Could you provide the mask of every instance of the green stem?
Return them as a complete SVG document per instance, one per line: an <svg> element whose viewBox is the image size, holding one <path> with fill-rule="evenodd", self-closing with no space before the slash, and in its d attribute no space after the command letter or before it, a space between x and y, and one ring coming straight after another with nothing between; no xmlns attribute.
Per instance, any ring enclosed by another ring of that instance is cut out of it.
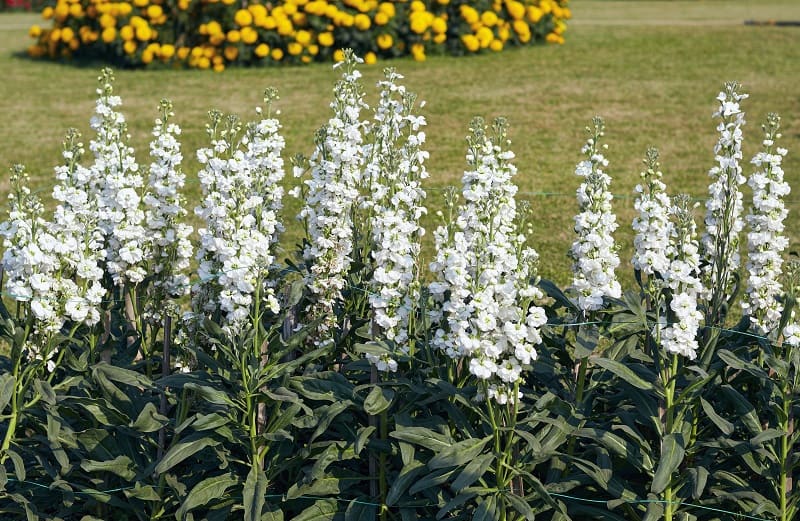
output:
<svg viewBox="0 0 800 521"><path fill-rule="evenodd" d="M673 354L670 368L665 371L664 380L666 384L665 393L665 422L664 435L672 434L674 426L674 399L679 360L677 354ZM671 476L664 491L664 500L665 504L664 521L672 521L675 513L674 498L674 493Z"/></svg>
<svg viewBox="0 0 800 521"><path fill-rule="evenodd" d="M380 521L387 521L387 516L388 512L385 507L386 503L386 497L388 492L386 472L387 463L386 462L386 454L382 451L379 455L379 483L381 510L380 513ZM380 416L380 440L386 440L388 436L388 425L387 412L385 409Z"/></svg>
<svg viewBox="0 0 800 521"><path fill-rule="evenodd" d="M793 434L792 401L791 393L789 389L785 389L783 393L784 396L783 403L784 416L786 419L782 428L780 459L780 516L781 521L790 521L788 509L788 499L792 492L791 473L791 446L790 439Z"/></svg>

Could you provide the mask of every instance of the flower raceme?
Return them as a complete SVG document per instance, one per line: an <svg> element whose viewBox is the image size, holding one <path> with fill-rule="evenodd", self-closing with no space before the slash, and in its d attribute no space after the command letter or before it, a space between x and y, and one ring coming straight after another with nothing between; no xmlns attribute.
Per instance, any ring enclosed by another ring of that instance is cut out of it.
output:
<svg viewBox="0 0 800 521"><path fill-rule="evenodd" d="M524 372L537 357L535 346L541 342L540 328L546 321L544 310L533 303L544 295L535 285L538 256L534 249L525 247L525 236L519 232L520 217L514 197L518 188L511 182L517 168L510 162L515 156L508 148L506 121L498 118L490 132L480 117L472 122L467 161L470 168L462 177L462 195L464 202L458 209L455 220L437 228L435 233L436 257L430 268L435 279L428 287L437 305L434 317L438 322L433 341L434 345L452 359L466 359L469 373L483 385L481 395L502 404L518 400L518 385Z"/></svg>
<svg viewBox="0 0 800 521"><path fill-rule="evenodd" d="M611 204L613 196L609 189L611 178L604 170L609 163L601 151L606 146L600 147L599 140L604 134L604 121L597 116L593 121L593 127L586 130L591 134L581 152L588 157L577 165L575 173L584 179L577 191L580 213L576 215L574 229L577 235L569 253L573 261L573 280L571 288L577 295L576 301L577 307L585 312L598 310L603 307L605 297L620 298L622 289L616 278L615 270L619 262L613 235L618 225Z"/></svg>

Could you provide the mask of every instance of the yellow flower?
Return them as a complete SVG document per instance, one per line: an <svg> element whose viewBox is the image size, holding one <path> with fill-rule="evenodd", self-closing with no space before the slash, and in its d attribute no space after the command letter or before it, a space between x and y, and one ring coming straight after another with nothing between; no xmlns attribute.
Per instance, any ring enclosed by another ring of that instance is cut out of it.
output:
<svg viewBox="0 0 800 521"><path fill-rule="evenodd" d="M149 2L149 0L133 0L134 5L141 8L147 6Z"/></svg>
<svg viewBox="0 0 800 521"><path fill-rule="evenodd" d="M136 37L139 41L146 41L151 39L152 35L152 31L149 26L141 26L135 29Z"/></svg>
<svg viewBox="0 0 800 521"><path fill-rule="evenodd" d="M161 6L159 5L150 5L147 9L147 15L152 19L158 18L163 15L163 10Z"/></svg>
<svg viewBox="0 0 800 521"><path fill-rule="evenodd" d="M277 23L274 17L270 16L268 16L263 20L263 24L262 27L269 30L275 29L277 27Z"/></svg>
<svg viewBox="0 0 800 521"><path fill-rule="evenodd" d="M205 46L207 47L202 48L203 56L210 59L216 55L216 51L214 47L209 46Z"/></svg>
<svg viewBox="0 0 800 521"><path fill-rule="evenodd" d="M491 27L497 24L498 20L497 14L493 11L486 11L481 14L480 19L483 24L487 26Z"/></svg>
<svg viewBox="0 0 800 521"><path fill-rule="evenodd" d="M296 12L298 13L293 14L291 18L293 24L298 27L304 27L308 25L308 22L306 14L301 12Z"/></svg>
<svg viewBox="0 0 800 521"><path fill-rule="evenodd" d="M503 50L503 43L501 40L495 39L490 43L489 47L492 51L499 52Z"/></svg>
<svg viewBox="0 0 800 521"><path fill-rule="evenodd" d="M276 61L279 61L283 59L284 55L282 49L278 48L272 50L270 54L272 59Z"/></svg>
<svg viewBox="0 0 800 521"><path fill-rule="evenodd" d="M437 0L440 5L448 5L450 2L450 0Z"/></svg>
<svg viewBox="0 0 800 521"><path fill-rule="evenodd" d="M71 4L69 7L69 15L75 18L81 18L84 14L83 7L81 4L77 3L75 4Z"/></svg>
<svg viewBox="0 0 800 521"><path fill-rule="evenodd" d="M226 36L227 41L231 43L237 43L241 41L242 37L241 33L237 30L229 30Z"/></svg>
<svg viewBox="0 0 800 521"><path fill-rule="evenodd" d="M182 61L187 60L185 59L189 56L190 50L188 47L180 47L177 51L177 58Z"/></svg>
<svg viewBox="0 0 800 521"><path fill-rule="evenodd" d="M425 5L422 1L418 0L413 0L410 6L410 10L413 12L425 11Z"/></svg>
<svg viewBox="0 0 800 521"><path fill-rule="evenodd" d="M545 39L548 43L552 43L563 44L565 39L561 36L555 33L551 32L551 33L547 34Z"/></svg>
<svg viewBox="0 0 800 521"><path fill-rule="evenodd" d="M41 15L43 19L48 20L52 18L54 14L54 10L52 7L48 6L42 9Z"/></svg>
<svg viewBox="0 0 800 521"><path fill-rule="evenodd" d="M411 50L412 58L416 61L425 61L426 58L424 46L423 44L412 44Z"/></svg>
<svg viewBox="0 0 800 521"><path fill-rule="evenodd" d="M311 40L311 32L304 30L300 30L296 32L295 37L296 42L304 46L308 45Z"/></svg>
<svg viewBox="0 0 800 521"><path fill-rule="evenodd" d="M461 40L466 49L471 52L477 52L480 48L480 43L478 39L475 35L471 34L465 34L461 36Z"/></svg>
<svg viewBox="0 0 800 521"><path fill-rule="evenodd" d="M391 35L385 33L377 36L376 41L378 47L382 50L386 50L392 47L393 43L393 39Z"/></svg>
<svg viewBox="0 0 800 521"><path fill-rule="evenodd" d="M374 52L367 52L364 57L364 61L366 65L372 65L376 63L377 61L377 57Z"/></svg>
<svg viewBox="0 0 800 521"><path fill-rule="evenodd" d="M241 9L235 12L234 19L235 23L242 27L249 26L253 23L253 16L249 10Z"/></svg>
<svg viewBox="0 0 800 521"><path fill-rule="evenodd" d="M426 22L423 18L419 17L413 17L409 20L411 21L410 26L411 31L417 34L422 34L427 30L428 26Z"/></svg>
<svg viewBox="0 0 800 521"><path fill-rule="evenodd" d="M124 2L122 2L118 4L119 14L122 16L127 16L131 13L132 9L132 7L130 3Z"/></svg>
<svg viewBox="0 0 800 521"><path fill-rule="evenodd" d="M270 52L270 48L267 44L263 43L261 43L255 48L253 52L257 57L262 58L266 57L269 53Z"/></svg>
<svg viewBox="0 0 800 521"><path fill-rule="evenodd" d="M117 33L116 28L112 27L108 27L102 30L101 37L104 43L109 43L113 42L116 38Z"/></svg>
<svg viewBox="0 0 800 521"><path fill-rule="evenodd" d="M245 44L251 45L255 43L258 39L258 34L256 30L249 26L242 28L241 33L241 39Z"/></svg>
<svg viewBox="0 0 800 521"><path fill-rule="evenodd" d="M205 70L210 68L211 64L211 63L210 59L204 56L200 56L197 60L196 64L198 68Z"/></svg>
<svg viewBox="0 0 800 521"><path fill-rule="evenodd" d="M28 55L34 58L38 58L44 55L45 53L45 49L43 46L39 45L31 45L28 49Z"/></svg>
<svg viewBox="0 0 800 521"><path fill-rule="evenodd" d="M294 4L289 2L285 2L282 7L285 13L285 14L290 16L297 12L297 6Z"/></svg>
<svg viewBox="0 0 800 521"><path fill-rule="evenodd" d="M191 56L195 58L199 58L203 56L204 52L202 47L195 47L191 49Z"/></svg>
<svg viewBox="0 0 800 521"><path fill-rule="evenodd" d="M213 71L217 73L220 73L224 71L225 69L225 65L222 63L217 63L213 65Z"/></svg>
<svg viewBox="0 0 800 521"><path fill-rule="evenodd" d="M60 38L64 43L68 43L69 42L74 38L75 34L72 28L68 27L64 27L63 29L62 27L60 34Z"/></svg>
<svg viewBox="0 0 800 521"><path fill-rule="evenodd" d="M475 9L468 5L462 4L460 8L460 12L463 19L469 24L473 24L477 22L480 17L478 13Z"/></svg>
<svg viewBox="0 0 800 521"><path fill-rule="evenodd" d="M524 5L520 2L515 0L508 0L506 6L508 12L512 19L517 20L523 19L526 13L526 9Z"/></svg>
<svg viewBox="0 0 800 521"><path fill-rule="evenodd" d="M218 21L212 21L207 24L207 32L209 36L212 36L222 34L222 28Z"/></svg>
<svg viewBox="0 0 800 521"><path fill-rule="evenodd" d="M285 18L283 18L277 21L277 31L280 35L285 36L289 35L293 32L293 27L290 21Z"/></svg>
<svg viewBox="0 0 800 521"><path fill-rule="evenodd" d="M253 19L260 17L266 17L268 13L266 7L261 4L251 4L247 8L252 15Z"/></svg>
<svg viewBox="0 0 800 521"><path fill-rule="evenodd" d="M103 14L99 19L99 24L102 28L115 27L117 20L112 16L108 14Z"/></svg>
<svg viewBox="0 0 800 521"><path fill-rule="evenodd" d="M537 23L542 17L544 13L539 7L533 6L527 6L527 16L528 20L532 23Z"/></svg>
<svg viewBox="0 0 800 521"><path fill-rule="evenodd" d="M553 32L558 35L563 35L566 29L566 24L561 20L557 20L554 25Z"/></svg>
<svg viewBox="0 0 800 521"><path fill-rule="evenodd" d="M371 24L370 18L366 14L360 13L355 16L354 23L357 29L362 30L360 31L365 31L370 28Z"/></svg>
<svg viewBox="0 0 800 521"><path fill-rule="evenodd" d="M133 39L135 35L133 27L129 25L124 25L126 26L121 27L119 31L119 35L124 41L128 41Z"/></svg>
<svg viewBox="0 0 800 521"><path fill-rule="evenodd" d="M313 56L316 56L319 52L319 46L315 44L310 44L307 48L308 53Z"/></svg>
<svg viewBox="0 0 800 521"><path fill-rule="evenodd" d="M28 33L30 38L37 38L42 34L42 30L40 26L38 25L34 25L29 28L29 29Z"/></svg>
<svg viewBox="0 0 800 521"><path fill-rule="evenodd" d="M65 3L58 3L54 10L54 15L57 20L62 21L69 16L69 6Z"/></svg>
<svg viewBox="0 0 800 521"><path fill-rule="evenodd" d="M170 44L165 44L160 47L159 55L163 60L167 60L171 58L175 55L176 51L174 45Z"/></svg>
<svg viewBox="0 0 800 521"><path fill-rule="evenodd" d="M389 16L384 13L379 11L375 14L374 23L378 26L383 26L389 23Z"/></svg>
<svg viewBox="0 0 800 521"><path fill-rule="evenodd" d="M220 46L226 40L226 36L223 34L216 34L209 37L209 43L213 46Z"/></svg>
<svg viewBox="0 0 800 521"><path fill-rule="evenodd" d="M60 29L56 27L49 32L48 36L50 41L55 43L61 40L61 31Z"/></svg>
<svg viewBox="0 0 800 521"><path fill-rule="evenodd" d="M135 53L137 48L137 46L136 42L132 41L126 41L123 45L123 49L125 53L130 55Z"/></svg>
<svg viewBox="0 0 800 521"><path fill-rule="evenodd" d="M494 34L492 30L487 27L481 27L477 32L476 36L479 41L481 49L488 47L491 42L494 38Z"/></svg>
<svg viewBox="0 0 800 521"><path fill-rule="evenodd" d="M295 56L296 56L302 53L303 49L302 45L297 42L290 42L287 46L287 50L290 55Z"/></svg>
<svg viewBox="0 0 800 521"><path fill-rule="evenodd" d="M339 49L336 49L333 54L333 58L334 62L340 62L344 61L344 54L343 50Z"/></svg>
<svg viewBox="0 0 800 521"><path fill-rule="evenodd" d="M382 2L378 7L379 12L383 13L390 18L394 17L396 14L394 3L390 2Z"/></svg>
<svg viewBox="0 0 800 521"><path fill-rule="evenodd" d="M446 20L440 17L436 17L433 21L431 27L434 33L439 34L445 33L447 30L447 24Z"/></svg>
<svg viewBox="0 0 800 521"><path fill-rule="evenodd" d="M570 19L572 18L572 14L570 8L568 7L564 7L560 10L562 10L562 17L565 19Z"/></svg>
<svg viewBox="0 0 800 521"><path fill-rule="evenodd" d="M190 0L178 0L177 5L178 9L183 11L188 10L188 9L190 5Z"/></svg>
<svg viewBox="0 0 800 521"><path fill-rule="evenodd" d="M447 35L444 33L439 33L441 34L436 34L433 38L433 42L437 44L441 44L445 42L447 39Z"/></svg>
<svg viewBox="0 0 800 521"><path fill-rule="evenodd" d="M323 32L318 34L317 39L320 45L324 47L328 47L332 46L334 42L334 38L333 33L329 32Z"/></svg>
<svg viewBox="0 0 800 521"><path fill-rule="evenodd" d="M68 45L71 50L77 50L80 46L80 42L78 39L74 38L68 42Z"/></svg>
<svg viewBox="0 0 800 521"><path fill-rule="evenodd" d="M525 34L530 35L530 27L526 21L522 20L515 20L512 25L513 28L516 33L521 36Z"/></svg>
<svg viewBox="0 0 800 521"><path fill-rule="evenodd" d="M224 50L224 55L227 60L232 62L233 61L238 57L238 48L234 46L227 46Z"/></svg>
<svg viewBox="0 0 800 521"><path fill-rule="evenodd" d="M146 49L142 52L141 59L142 63L146 65L152 62L154 57L154 53L150 49Z"/></svg>

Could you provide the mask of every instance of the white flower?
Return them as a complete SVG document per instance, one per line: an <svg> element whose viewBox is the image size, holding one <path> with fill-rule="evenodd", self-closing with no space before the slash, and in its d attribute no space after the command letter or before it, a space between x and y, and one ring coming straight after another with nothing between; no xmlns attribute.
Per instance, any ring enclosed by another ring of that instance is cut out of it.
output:
<svg viewBox="0 0 800 521"><path fill-rule="evenodd" d="M611 179L603 170L609 163L599 151L598 141L603 135L604 122L597 116L593 121L594 129L587 129L591 135L582 151L588 158L577 165L575 173L585 179L576 192L581 212L575 216L575 231L577 235L569 253L573 261L573 282L571 288L577 294L576 303L579 308L585 311L592 311L602 308L605 297L620 298L622 289L616 278L615 268L620 264L612 234L617 229L616 218L612 211L611 201L613 197L609 189Z"/></svg>
<svg viewBox="0 0 800 521"><path fill-rule="evenodd" d="M658 274L662 274L667 270L671 254L669 241L672 225L669 218L669 212L670 202L665 190L665 185L661 180L662 174L658 169L658 151L653 148L648 148L645 161L647 169L639 175L644 183L636 186L637 195L634 207L638 214L633 220L634 240L634 254L632 260L633 267L649 277Z"/></svg>
<svg viewBox="0 0 800 521"><path fill-rule="evenodd" d="M782 253L788 244L787 238L782 234L784 230L784 221L788 214L782 198L790 192L789 184L784 181L781 165L786 149L775 148L775 143L779 137L780 119L776 114L770 114L763 128L765 132L764 150L758 153L751 161L758 169L749 177L748 184L753 190L753 202L749 213L745 219L749 229L747 237L748 260L746 264L748 273L745 297L742 302L743 311L749 315L752 327L758 334L770 335L779 325L784 306L779 299L783 291L780 281L783 261Z"/></svg>
<svg viewBox="0 0 800 521"><path fill-rule="evenodd" d="M510 398L504 384L517 382L530 362L536 359L535 345L541 342L540 328L546 321L545 311L532 302L543 295L530 281L535 281L538 256L534 250L524 247L525 238L518 230L527 215L525 211L518 211L514 197L516 189L512 179L517 170L510 161L514 156L508 149L505 120L497 120L490 133L480 118L472 122L467 159L470 168L462 178L464 202L451 219L435 231L436 257L429 267L435 279L428 287L438 308L431 316L438 328L431 342L450 358L469 358L469 370L476 378L487 381L497 392L490 392L487 397L499 403L509 403ZM452 215L455 210L455 193L450 193L446 201Z"/></svg>
<svg viewBox="0 0 800 521"><path fill-rule="evenodd" d="M743 227L742 215L742 194L739 188L745 181L739 162L742 158L742 127L745 123L744 113L740 111L738 103L748 95L738 93L739 83L732 82L725 85L725 90L717 98L720 103L720 108L714 115L722 119L717 127L720 137L714 149L717 165L708 172L713 181L709 186L709 197L706 202L705 231L701 239L702 253L705 267L703 273L704 285L711 292L702 296L709 301L707 316L716 321L719 313L731 290L732 275L740 266L740 259L738 251L739 235Z"/></svg>

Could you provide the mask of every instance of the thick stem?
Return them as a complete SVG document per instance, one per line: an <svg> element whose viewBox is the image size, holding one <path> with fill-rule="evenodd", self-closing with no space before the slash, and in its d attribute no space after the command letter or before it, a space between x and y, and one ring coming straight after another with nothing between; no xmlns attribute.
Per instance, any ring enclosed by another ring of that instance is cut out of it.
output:
<svg viewBox="0 0 800 521"><path fill-rule="evenodd" d="M791 472L791 445L790 441L793 435L794 425L794 419L792 415L792 398L790 390L786 389L784 392L783 408L786 421L782 428L783 433L781 437L780 464L780 521L790 521L790 513L788 510L788 501L791 496L793 488L793 480Z"/></svg>
<svg viewBox="0 0 800 521"><path fill-rule="evenodd" d="M664 380L666 385L665 390L665 401L664 434L667 435L672 434L674 426L675 408L674 398L679 360L677 354L672 354L672 360L671 367L665 370ZM664 521L672 521L675 513L674 494L671 475L663 494L665 506L664 515Z"/></svg>

